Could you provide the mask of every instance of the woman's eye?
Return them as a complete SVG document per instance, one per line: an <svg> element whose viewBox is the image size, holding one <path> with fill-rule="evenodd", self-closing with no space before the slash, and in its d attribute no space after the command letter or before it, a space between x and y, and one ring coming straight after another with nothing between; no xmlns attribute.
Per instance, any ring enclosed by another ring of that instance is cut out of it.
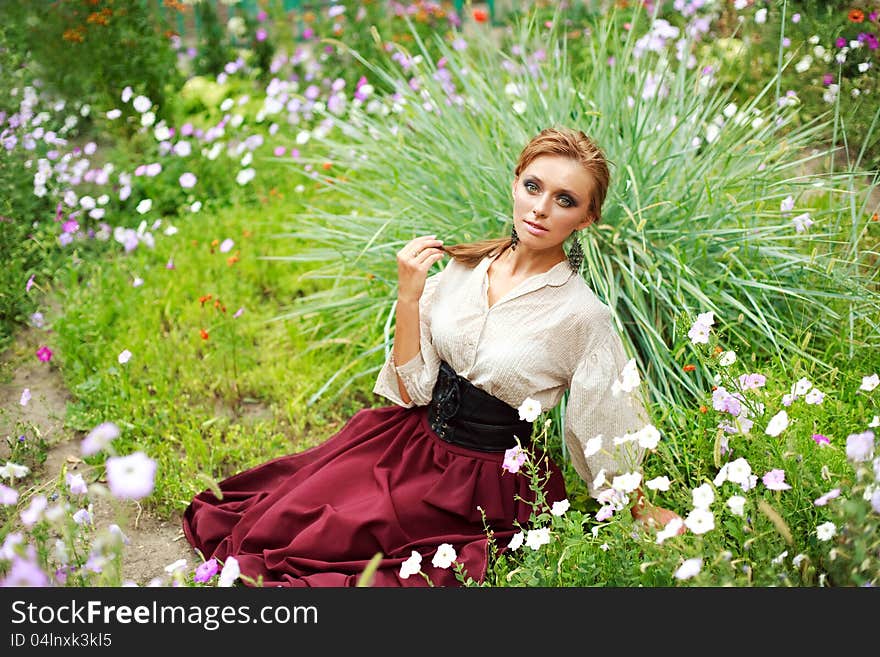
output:
<svg viewBox="0 0 880 657"><path fill-rule="evenodd" d="M571 200L566 197L563 197L559 199L559 201L562 206L563 207L567 208L572 206L572 204Z"/></svg>
<svg viewBox="0 0 880 657"><path fill-rule="evenodd" d="M528 190L526 191L532 192L537 190L537 185L531 181L527 181L524 186Z"/></svg>

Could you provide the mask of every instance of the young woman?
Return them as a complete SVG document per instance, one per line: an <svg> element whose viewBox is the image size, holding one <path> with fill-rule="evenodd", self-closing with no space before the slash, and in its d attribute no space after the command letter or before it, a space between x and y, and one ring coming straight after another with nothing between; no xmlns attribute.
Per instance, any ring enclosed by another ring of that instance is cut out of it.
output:
<svg viewBox="0 0 880 657"><path fill-rule="evenodd" d="M421 569L434 585L454 586L459 583L452 568L432 564L440 546L448 543L468 576L481 581L487 569L488 529L501 550L528 519L533 498L526 475L502 469L506 449L529 444L533 427L516 410L530 397L548 411L569 391L564 436L573 465L593 496L599 496L603 481L638 467L642 454L629 443L614 447L614 439L649 424L641 399L616 385L628 360L608 309L579 275L583 255L576 233L599 221L609 182L609 169L603 153L582 131L549 127L533 138L521 152L512 180L513 222L511 237L448 247L433 235L414 238L397 253L398 291L394 345L373 389L395 405L358 411L338 434L308 451L278 458L220 482L221 500L208 490L197 495L184 514L184 530L189 541L206 559L236 557L243 575L271 586L354 586L373 555L382 554L373 586L428 585L424 577L410 574L410 566L421 557ZM567 497L559 467L534 449L546 472L545 497L548 505ZM675 516L664 508L647 508L639 497L632 514L662 524ZM448 254L452 258L439 274L427 277L428 270ZM567 255L562 244L572 241Z"/></svg>

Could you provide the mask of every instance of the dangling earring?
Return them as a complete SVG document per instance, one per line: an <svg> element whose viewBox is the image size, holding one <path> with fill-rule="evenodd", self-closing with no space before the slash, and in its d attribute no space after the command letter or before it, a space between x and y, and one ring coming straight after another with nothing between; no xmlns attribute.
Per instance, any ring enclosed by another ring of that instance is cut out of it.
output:
<svg viewBox="0 0 880 657"><path fill-rule="evenodd" d="M577 230L573 235L573 241L568 254L568 259L570 267L575 273L579 273L584 257L584 253L578 235Z"/></svg>
<svg viewBox="0 0 880 657"><path fill-rule="evenodd" d="M515 225L512 225L511 234L511 238L510 249L514 251L519 241L518 235L515 229Z"/></svg>

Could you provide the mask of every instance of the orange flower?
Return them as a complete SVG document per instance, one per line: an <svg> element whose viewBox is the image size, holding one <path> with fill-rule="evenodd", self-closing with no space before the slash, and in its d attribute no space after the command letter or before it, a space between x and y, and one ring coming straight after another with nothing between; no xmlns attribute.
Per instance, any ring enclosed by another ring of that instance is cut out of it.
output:
<svg viewBox="0 0 880 657"><path fill-rule="evenodd" d="M872 221L880 221L880 214L876 213L875 212L872 216Z"/></svg>
<svg viewBox="0 0 880 657"><path fill-rule="evenodd" d="M715 346L714 350L714 354L719 354L723 352L723 349L719 346Z"/></svg>
<svg viewBox="0 0 880 657"><path fill-rule="evenodd" d="M711 389L714 393L715 390L717 390L718 386L714 386L714 384Z"/></svg>
<svg viewBox="0 0 880 657"><path fill-rule="evenodd" d="M208 340L209 338L209 334L207 330L203 328L201 329L200 330L200 335L203 340Z"/></svg>
<svg viewBox="0 0 880 657"><path fill-rule="evenodd" d="M219 245L219 239L214 239L213 241L212 239L211 246L214 247L215 247Z"/></svg>
<svg viewBox="0 0 880 657"><path fill-rule="evenodd" d="M79 28L74 28L72 29L68 29L63 32L62 37L65 41L81 43L85 40Z"/></svg>
<svg viewBox="0 0 880 657"><path fill-rule="evenodd" d="M332 167L332 163L330 162L325 162L321 165L324 170L328 170Z"/></svg>
<svg viewBox="0 0 880 657"><path fill-rule="evenodd" d="M196 246L198 245L198 241L196 240L191 240L191 244L192 246Z"/></svg>
<svg viewBox="0 0 880 657"><path fill-rule="evenodd" d="M862 23L864 20L864 14L861 10L857 9L853 9L849 11L848 17L851 22L858 23Z"/></svg>
<svg viewBox="0 0 880 657"><path fill-rule="evenodd" d="M212 297L213 296L210 294L202 296L199 299L200 304L203 306L208 301L209 301Z"/></svg>
<svg viewBox="0 0 880 657"><path fill-rule="evenodd" d="M243 237L247 238L251 236L252 236L252 232L250 230L246 229L245 228L242 232Z"/></svg>
<svg viewBox="0 0 880 657"><path fill-rule="evenodd" d="M106 15L102 12L94 12L87 17L87 23L105 25L107 25L108 21Z"/></svg>
<svg viewBox="0 0 880 657"><path fill-rule="evenodd" d="M708 409L707 408L705 405L701 405L698 410L702 413L706 413Z"/></svg>
<svg viewBox="0 0 880 657"><path fill-rule="evenodd" d="M228 266L232 266L233 265L239 261L239 257L237 254L238 252L235 254L227 258L227 262Z"/></svg>
<svg viewBox="0 0 880 657"><path fill-rule="evenodd" d="M221 304L220 303L219 299L217 300L215 300L214 305L215 308L219 308Z"/></svg>
<svg viewBox="0 0 880 657"><path fill-rule="evenodd" d="M696 368L696 366L692 364L687 364L683 366L683 370L686 372L694 371Z"/></svg>
<svg viewBox="0 0 880 657"><path fill-rule="evenodd" d="M479 23L483 23L487 22L489 17L488 12L482 9L474 9L472 15L474 20Z"/></svg>

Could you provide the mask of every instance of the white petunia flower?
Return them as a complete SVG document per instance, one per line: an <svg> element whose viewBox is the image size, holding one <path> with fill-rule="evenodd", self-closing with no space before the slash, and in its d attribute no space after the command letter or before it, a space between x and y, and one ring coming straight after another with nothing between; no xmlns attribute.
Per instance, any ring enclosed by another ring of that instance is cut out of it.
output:
<svg viewBox="0 0 880 657"><path fill-rule="evenodd" d="M703 534L715 528L714 515L707 509L698 507L692 510L683 523L695 534Z"/></svg>
<svg viewBox="0 0 880 657"><path fill-rule="evenodd" d="M732 364L736 361L736 356L735 352L731 351L724 351L719 357L719 364L722 366L728 366Z"/></svg>
<svg viewBox="0 0 880 657"><path fill-rule="evenodd" d="M697 558L686 559L674 574L675 579L684 580L689 579L697 575L701 571L702 563L702 558L696 557Z"/></svg>
<svg viewBox="0 0 880 657"><path fill-rule="evenodd" d="M869 392L875 389L880 383L880 377L877 373L871 374L873 375L863 377L862 382L859 389L864 391Z"/></svg>
<svg viewBox="0 0 880 657"><path fill-rule="evenodd" d="M672 518L663 529L657 532L656 539L656 544L662 544L664 541L677 535L684 525L683 521L679 518Z"/></svg>
<svg viewBox="0 0 880 657"><path fill-rule="evenodd" d="M457 557L456 551L450 543L443 543L438 548L432 560L432 565L437 568L445 569L450 567Z"/></svg>
<svg viewBox="0 0 880 657"><path fill-rule="evenodd" d="M666 476L660 476L646 482L646 487L652 490L668 491L670 486L670 479Z"/></svg>
<svg viewBox="0 0 880 657"><path fill-rule="evenodd" d="M543 545L550 543L550 530L549 526L544 528L536 529L532 529L528 531L526 539L526 545L536 551Z"/></svg>
<svg viewBox="0 0 880 657"><path fill-rule="evenodd" d="M563 516L570 507L570 503L568 499L564 499L559 501L554 502L551 509L551 514L555 516Z"/></svg>
<svg viewBox="0 0 880 657"><path fill-rule="evenodd" d="M781 410L775 415L771 419L765 431L765 434L776 437L789 425L789 419L786 410Z"/></svg>
<svg viewBox="0 0 880 657"><path fill-rule="evenodd" d="M418 574L421 569L422 556L417 551L412 551L410 557L401 564L399 575L402 579L406 579L411 575Z"/></svg>
<svg viewBox="0 0 880 657"><path fill-rule="evenodd" d="M634 472L616 476L615 476L612 481L611 485L614 490L626 493L634 492L640 485L642 478L642 474L639 472Z"/></svg>
<svg viewBox="0 0 880 657"><path fill-rule="evenodd" d="M654 425L648 424L636 434L638 439L639 446L645 449L651 450L656 449L657 446L661 437L659 432Z"/></svg>
<svg viewBox="0 0 880 657"><path fill-rule="evenodd" d="M584 448L584 454L586 458L589 458L600 451L602 448L602 441L603 437L601 434L589 440L588 440Z"/></svg>
<svg viewBox="0 0 880 657"><path fill-rule="evenodd" d="M708 509L714 500L715 498L713 489L710 485L705 483L700 486L692 490L693 507L698 508Z"/></svg>
<svg viewBox="0 0 880 657"><path fill-rule="evenodd" d="M730 509L733 514L740 516L744 516L744 505L746 501L745 497L737 495L729 497L726 503Z"/></svg>
<svg viewBox="0 0 880 657"><path fill-rule="evenodd" d="M225 561L217 583L217 587L231 587L235 580L239 578L240 574L240 567L238 561L234 556L229 556Z"/></svg>
<svg viewBox="0 0 880 657"><path fill-rule="evenodd" d="M640 385L640 378L635 360L634 358L629 360L621 371L620 378L614 381L612 385L612 394L616 396L623 392L629 392Z"/></svg>
<svg viewBox="0 0 880 657"><path fill-rule="evenodd" d="M831 539L836 533L836 527L833 522L828 521L816 527L816 532L818 540L823 541L827 541Z"/></svg>
<svg viewBox="0 0 880 657"><path fill-rule="evenodd" d="M534 422L541 413L542 410L539 402L531 397L527 397L522 403L518 409L519 419L528 422Z"/></svg>
<svg viewBox="0 0 880 657"><path fill-rule="evenodd" d="M508 547L511 550L516 550L522 546L525 538L525 535L523 531L519 531L512 537Z"/></svg>

